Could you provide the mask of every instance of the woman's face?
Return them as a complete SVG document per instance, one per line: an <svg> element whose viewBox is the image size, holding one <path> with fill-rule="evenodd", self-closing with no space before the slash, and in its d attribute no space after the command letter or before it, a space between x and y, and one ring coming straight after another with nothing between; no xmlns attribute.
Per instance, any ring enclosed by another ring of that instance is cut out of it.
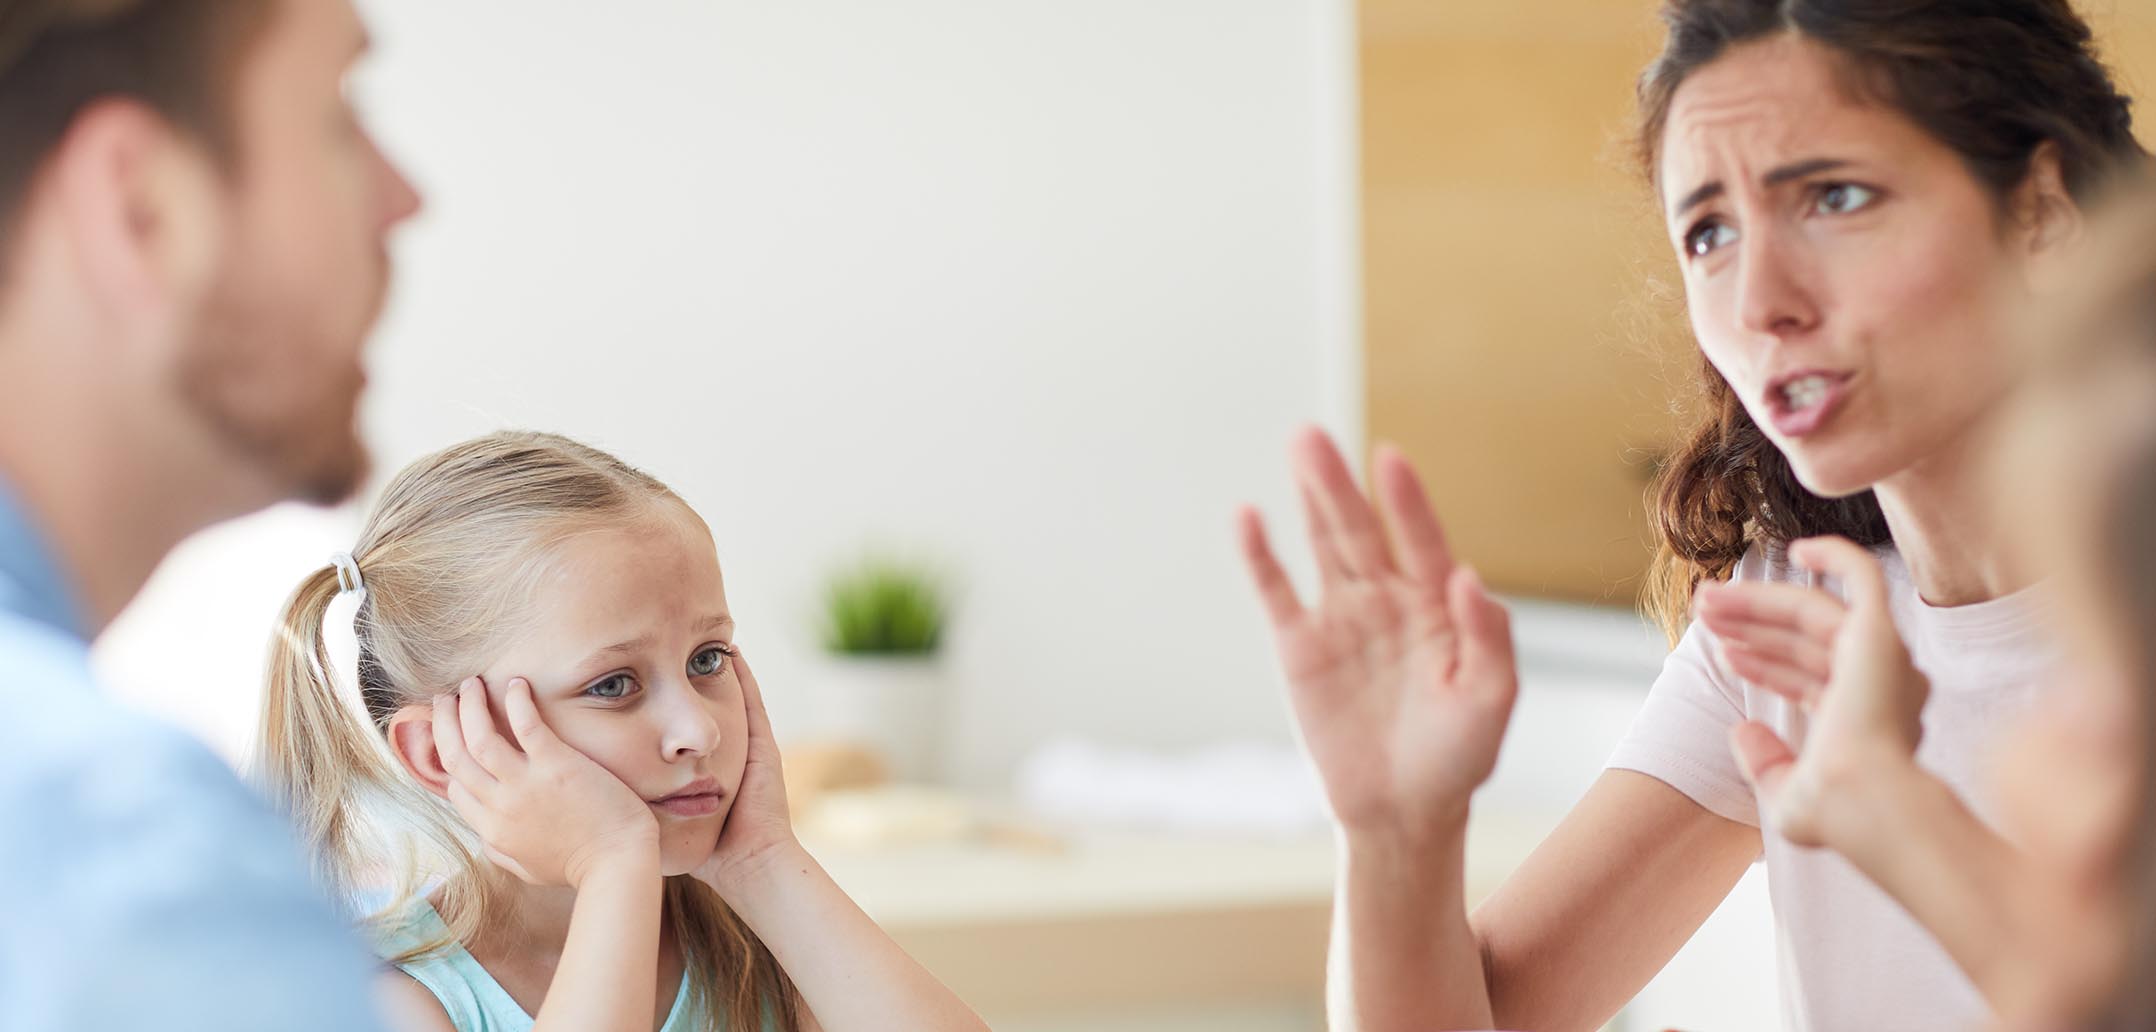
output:
<svg viewBox="0 0 2156 1032"><path fill-rule="evenodd" d="M1994 314L2006 246L1993 200L1954 152L1887 105L1854 96L1832 54L1818 44L1787 35L1736 47L1690 75L1673 96L1658 162L1661 199L1683 274L1691 323L1704 352L1808 489L1823 496L1850 495L1919 465L1967 432L2009 384L2008 365Z"/></svg>
<svg viewBox="0 0 2156 1032"><path fill-rule="evenodd" d="M732 647L735 630L709 530L685 506L662 502L641 520L577 535L555 550L548 570L528 602L526 633L481 673L496 699L513 677L530 681L539 711L558 736L608 770L650 803L660 825L662 873L684 874L709 857L738 790L746 759L746 709Z"/></svg>

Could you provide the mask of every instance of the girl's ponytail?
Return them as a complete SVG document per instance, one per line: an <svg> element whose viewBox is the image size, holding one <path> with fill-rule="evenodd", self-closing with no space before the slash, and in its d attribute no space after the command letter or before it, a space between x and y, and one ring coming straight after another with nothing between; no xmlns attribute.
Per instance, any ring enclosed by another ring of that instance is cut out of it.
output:
<svg viewBox="0 0 2156 1032"><path fill-rule="evenodd" d="M332 566L311 573L289 598L272 641L254 773L262 789L289 814L305 848L315 859L325 887L339 894L349 891L380 854L368 847L367 822L362 814L364 797L397 787L399 780L366 717L339 692L324 634L325 615L340 593L338 574Z"/></svg>

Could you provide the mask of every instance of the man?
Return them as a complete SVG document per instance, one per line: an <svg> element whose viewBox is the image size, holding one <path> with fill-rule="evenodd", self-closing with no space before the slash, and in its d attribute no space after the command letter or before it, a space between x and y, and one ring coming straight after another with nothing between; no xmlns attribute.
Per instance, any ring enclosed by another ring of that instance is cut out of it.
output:
<svg viewBox="0 0 2156 1032"><path fill-rule="evenodd" d="M356 489L367 464L354 428L363 341L379 311L388 273L386 235L419 206L413 190L377 151L346 102L341 80L366 43L350 0L0 0L0 1030L372 1030L365 954L318 894L288 830L221 762L183 734L122 710L99 695L87 666L87 644L128 602L169 549L198 528L290 498L335 503Z"/></svg>

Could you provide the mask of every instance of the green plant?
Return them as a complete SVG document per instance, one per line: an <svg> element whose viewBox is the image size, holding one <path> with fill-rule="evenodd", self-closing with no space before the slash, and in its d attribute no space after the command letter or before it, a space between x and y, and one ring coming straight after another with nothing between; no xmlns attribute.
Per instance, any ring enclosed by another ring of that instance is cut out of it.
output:
<svg viewBox="0 0 2156 1032"><path fill-rule="evenodd" d="M834 576L824 590L824 647L832 653L862 655L926 655L937 650L948 614L943 583L925 567L887 558L868 558Z"/></svg>

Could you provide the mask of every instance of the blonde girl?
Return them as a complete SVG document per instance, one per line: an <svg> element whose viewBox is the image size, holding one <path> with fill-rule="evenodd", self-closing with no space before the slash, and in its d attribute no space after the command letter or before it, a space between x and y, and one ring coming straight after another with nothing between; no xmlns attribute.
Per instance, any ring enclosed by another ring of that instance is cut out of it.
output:
<svg viewBox="0 0 2156 1032"><path fill-rule="evenodd" d="M418 460L391 481L352 552L306 578L289 601L272 651L258 768L267 788L290 809L332 889L351 896L387 886L388 898L363 918L388 965L379 987L393 1026L410 1032L983 1029L977 1017L879 930L802 848L791 830L776 749L756 681L739 649L713 542L703 521L664 484L606 454L552 434L498 432ZM339 686L324 641L325 612L345 593L356 595L357 692Z"/></svg>

